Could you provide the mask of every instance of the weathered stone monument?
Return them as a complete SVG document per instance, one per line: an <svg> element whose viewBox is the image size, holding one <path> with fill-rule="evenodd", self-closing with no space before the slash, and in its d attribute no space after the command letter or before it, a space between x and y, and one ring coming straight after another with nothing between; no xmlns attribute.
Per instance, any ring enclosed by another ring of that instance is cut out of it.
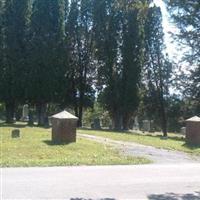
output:
<svg viewBox="0 0 200 200"><path fill-rule="evenodd" d="M151 121L149 120L143 120L142 123L143 124L142 129L144 131L146 131L150 132L151 128Z"/></svg>
<svg viewBox="0 0 200 200"><path fill-rule="evenodd" d="M193 145L200 145L200 118L196 116L195 116L191 118L186 120L186 143Z"/></svg>
<svg viewBox="0 0 200 200"><path fill-rule="evenodd" d="M66 111L63 111L50 117L52 125L52 142L57 144L61 143L69 143L76 142L76 132L77 122L78 118L75 116Z"/></svg>
<svg viewBox="0 0 200 200"><path fill-rule="evenodd" d="M29 117L29 108L27 104L26 103L23 107L22 114L22 121L28 121Z"/></svg>
<svg viewBox="0 0 200 200"><path fill-rule="evenodd" d="M20 130L19 129L15 129L11 131L13 132L11 134L12 138L19 138L20 136Z"/></svg>
<svg viewBox="0 0 200 200"><path fill-rule="evenodd" d="M100 120L99 118L95 118L93 121L92 125L91 123L91 128L94 129L98 130L101 129L101 125Z"/></svg>
<svg viewBox="0 0 200 200"><path fill-rule="evenodd" d="M133 128L133 130L139 130L139 123L137 115L134 119Z"/></svg>

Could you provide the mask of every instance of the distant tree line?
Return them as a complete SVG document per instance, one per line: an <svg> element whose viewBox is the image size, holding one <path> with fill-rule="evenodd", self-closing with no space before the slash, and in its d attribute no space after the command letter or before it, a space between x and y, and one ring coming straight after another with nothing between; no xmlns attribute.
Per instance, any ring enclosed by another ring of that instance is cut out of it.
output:
<svg viewBox="0 0 200 200"><path fill-rule="evenodd" d="M82 126L83 108L92 107L96 98L108 112L113 122L113 129L128 129L130 120L133 116L140 114L144 117L150 115L158 119L165 137L167 133L167 103L169 98L169 87L171 83L172 66L164 52L165 47L163 39L162 16L160 9L152 4L151 0L34 0L0 0L0 101L5 104L6 112L6 122L12 123L17 106L27 103L31 107L36 107L39 125L44 125L47 114L47 104L57 104L61 110L67 107L73 108L75 114L79 119L79 126Z"/></svg>

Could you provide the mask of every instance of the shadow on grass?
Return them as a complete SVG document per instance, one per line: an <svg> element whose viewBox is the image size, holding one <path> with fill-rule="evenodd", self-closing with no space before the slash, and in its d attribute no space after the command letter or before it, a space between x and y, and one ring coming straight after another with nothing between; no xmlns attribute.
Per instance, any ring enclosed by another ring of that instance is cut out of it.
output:
<svg viewBox="0 0 200 200"><path fill-rule="evenodd" d="M171 140L178 141L185 141L185 138L184 137L176 136L168 136L167 138ZM153 137L154 138L158 138L162 139L163 136L161 135L154 135L146 134L146 136Z"/></svg>
<svg viewBox="0 0 200 200"><path fill-rule="evenodd" d="M147 137L158 138L162 139L162 134L158 135L154 135L149 133L142 133L144 134L137 133L130 131L125 131L119 130L121 131L106 129L99 129L99 130L88 128L80 128L78 129L83 130L96 131L101 132L116 133L130 135L135 135ZM182 136L168 136L168 139L176 141L185 141L185 138Z"/></svg>
<svg viewBox="0 0 200 200"><path fill-rule="evenodd" d="M200 192L196 192L193 194L190 193L186 194L178 194L174 193L158 194L154 194L148 195L148 199L151 200L200 200Z"/></svg>
<svg viewBox="0 0 200 200"><path fill-rule="evenodd" d="M11 128L24 128L28 126L28 124L18 124L12 123L14 124L8 124L4 122L2 123L0 123L0 127Z"/></svg>
<svg viewBox="0 0 200 200"><path fill-rule="evenodd" d="M0 125L0 127L11 128L23 128L28 127L33 128L37 127L47 129L51 128L51 126L39 126L35 124L30 125L30 124L24 122L23 124L15 123L10 124L10 123L1 122Z"/></svg>
<svg viewBox="0 0 200 200"><path fill-rule="evenodd" d="M51 146L60 146L72 144L73 143L59 142L54 142L51 140L44 140L43 142L48 145Z"/></svg>
<svg viewBox="0 0 200 200"><path fill-rule="evenodd" d="M182 146L187 148L191 150L195 150L200 148L200 145L193 145L185 143L182 145Z"/></svg>
<svg viewBox="0 0 200 200"><path fill-rule="evenodd" d="M109 132L124 133L132 133L128 131L117 130L106 128L96 129L85 127L78 127L79 130L85 130L94 131L105 132Z"/></svg>

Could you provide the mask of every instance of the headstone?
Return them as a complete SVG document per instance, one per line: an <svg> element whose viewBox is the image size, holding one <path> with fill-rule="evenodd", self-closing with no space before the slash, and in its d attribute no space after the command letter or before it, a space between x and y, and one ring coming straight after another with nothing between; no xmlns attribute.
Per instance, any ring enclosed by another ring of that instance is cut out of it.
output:
<svg viewBox="0 0 200 200"><path fill-rule="evenodd" d="M20 130L19 129L15 129L13 130L12 131L12 138L19 138L20 136Z"/></svg>
<svg viewBox="0 0 200 200"><path fill-rule="evenodd" d="M182 127L181 130L181 134L184 134L185 136L186 132L186 127Z"/></svg>
<svg viewBox="0 0 200 200"><path fill-rule="evenodd" d="M29 108L27 104L26 103L23 107L22 116L22 121L28 121L29 117Z"/></svg>
<svg viewBox="0 0 200 200"><path fill-rule="evenodd" d="M136 116L134 120L133 129L135 130L139 130L139 126L138 117Z"/></svg>
<svg viewBox="0 0 200 200"><path fill-rule="evenodd" d="M151 122L148 120L143 120L143 129L144 131L148 131L148 133L151 129Z"/></svg>
<svg viewBox="0 0 200 200"><path fill-rule="evenodd" d="M101 129L100 120L99 118L95 118L93 121L93 129L98 129L96 130Z"/></svg>

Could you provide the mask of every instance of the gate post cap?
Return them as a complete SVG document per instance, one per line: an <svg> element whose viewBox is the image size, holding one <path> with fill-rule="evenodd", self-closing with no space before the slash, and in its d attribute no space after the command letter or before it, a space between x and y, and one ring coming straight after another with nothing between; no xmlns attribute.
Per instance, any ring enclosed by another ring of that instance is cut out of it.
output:
<svg viewBox="0 0 200 200"><path fill-rule="evenodd" d="M200 117L196 116L193 117L188 119L187 118L186 122L200 122Z"/></svg>
<svg viewBox="0 0 200 200"><path fill-rule="evenodd" d="M64 110L65 111L63 111L52 116L49 118L60 119L71 119L78 120L78 118L70 113Z"/></svg>

